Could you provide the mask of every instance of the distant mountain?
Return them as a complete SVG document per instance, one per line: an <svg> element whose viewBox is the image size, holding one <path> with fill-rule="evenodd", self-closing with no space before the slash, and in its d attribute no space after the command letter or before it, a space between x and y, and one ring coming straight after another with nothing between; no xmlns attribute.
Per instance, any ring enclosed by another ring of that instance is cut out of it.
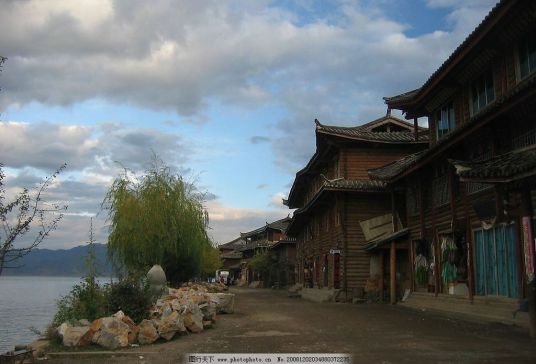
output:
<svg viewBox="0 0 536 364"><path fill-rule="evenodd" d="M10 275L71 276L81 277L85 275L86 271L85 258L87 254L88 245L84 245L65 250L36 249L16 262L16 265L23 265L20 268L6 269L1 274ZM97 271L99 276L111 276L112 268L107 256L107 248L106 244L95 244L95 251L97 266Z"/></svg>

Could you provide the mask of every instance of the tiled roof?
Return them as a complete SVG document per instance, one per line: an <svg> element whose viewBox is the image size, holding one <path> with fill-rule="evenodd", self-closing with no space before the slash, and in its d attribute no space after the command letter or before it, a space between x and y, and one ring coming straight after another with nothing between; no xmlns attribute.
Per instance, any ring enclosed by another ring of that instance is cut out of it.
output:
<svg viewBox="0 0 536 364"><path fill-rule="evenodd" d="M389 97L384 97L383 99L388 103L395 102L400 102L410 100L421 90L419 89L421 88L410 91L397 95Z"/></svg>
<svg viewBox="0 0 536 364"><path fill-rule="evenodd" d="M507 182L524 176L536 174L536 150L533 148L528 150L514 151L497 156L481 161L461 161L449 160L456 167L456 171L462 181L492 181Z"/></svg>
<svg viewBox="0 0 536 364"><path fill-rule="evenodd" d="M386 183L381 181L365 180L353 180L337 179L335 180L326 180L323 185L309 202L304 206L294 211L293 218L287 229L287 233L297 224L298 217L308 211L313 206L314 206L323 194L330 191L338 191L359 192L370 193L381 192L385 190Z"/></svg>
<svg viewBox="0 0 536 364"><path fill-rule="evenodd" d="M366 192L375 191L383 191L386 185L384 182L371 180L355 180L337 179L335 180L327 180L324 184L324 188L329 189L336 189L356 191L362 191Z"/></svg>
<svg viewBox="0 0 536 364"><path fill-rule="evenodd" d="M372 121L366 123L358 126L361 129L370 131L374 129L382 126L386 124L391 124L407 129L408 132L414 132L414 124L402 119L393 116L388 113L388 114ZM418 126L418 130L426 130L429 128Z"/></svg>
<svg viewBox="0 0 536 364"><path fill-rule="evenodd" d="M433 156L449 147L452 144L458 141L458 137L467 131L471 132L483 126L486 122L492 120L485 118L498 111L501 112L500 108L505 104L515 99L526 92L525 96L533 94L536 90L536 73L522 81L516 86L501 96L469 119L466 123L462 124L446 135L428 149L405 157L380 168L369 170L369 175L372 178L387 181L392 181L409 169L426 159L434 158Z"/></svg>
<svg viewBox="0 0 536 364"><path fill-rule="evenodd" d="M385 97L384 99L388 104L392 103L408 101L419 96L426 90L439 75L449 68L458 57L464 57L463 53L467 51L471 43L478 40L478 38L484 30L485 28L502 9L509 5L513 4L516 0L501 0L495 5L480 23L451 54L443 63L427 80L423 85L423 86L418 89L395 96L389 97Z"/></svg>
<svg viewBox="0 0 536 364"><path fill-rule="evenodd" d="M354 127L328 126L317 123L317 132L327 134L347 137L358 140L386 143L426 143L428 140L428 134L420 134L418 142L415 139L415 134L412 132L376 132L365 130L360 126Z"/></svg>
<svg viewBox="0 0 536 364"><path fill-rule="evenodd" d="M244 245L245 243L245 241L241 238L239 237L227 243L219 245L218 247L220 250L225 249L232 250Z"/></svg>
<svg viewBox="0 0 536 364"><path fill-rule="evenodd" d="M379 168L369 170L368 173L371 178L378 180L390 180L398 175L408 168L412 166L418 162L425 154L428 150L424 150L419 152L405 156L402 158Z"/></svg>
<svg viewBox="0 0 536 364"><path fill-rule="evenodd" d="M292 245L296 244L296 239L294 238L288 238L284 239L274 243L274 244L270 246L270 249L273 249L282 245Z"/></svg>
<svg viewBox="0 0 536 364"><path fill-rule="evenodd" d="M255 241L248 243L244 246L239 249L239 251L243 251L254 250L258 248L268 248L275 244L277 242L271 242L267 240L262 240L258 241Z"/></svg>
<svg viewBox="0 0 536 364"><path fill-rule="evenodd" d="M282 231L283 233L286 229L286 228L290 222L291 218L288 216L284 218L270 223L267 222L266 225L251 231L245 233L241 233L241 238L247 238L264 232L269 228Z"/></svg>
<svg viewBox="0 0 536 364"><path fill-rule="evenodd" d="M221 258L224 259L240 259L244 256L243 255L240 251L235 251L220 255Z"/></svg>

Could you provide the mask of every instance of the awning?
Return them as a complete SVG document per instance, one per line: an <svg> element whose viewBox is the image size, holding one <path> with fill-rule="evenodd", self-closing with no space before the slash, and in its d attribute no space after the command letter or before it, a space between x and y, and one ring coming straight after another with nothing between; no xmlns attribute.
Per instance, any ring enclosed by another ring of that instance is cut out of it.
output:
<svg viewBox="0 0 536 364"><path fill-rule="evenodd" d="M410 229L406 228L393 233L389 235L379 239L371 242L366 245L365 250L369 252L372 252L393 241L406 236L409 234L409 230Z"/></svg>

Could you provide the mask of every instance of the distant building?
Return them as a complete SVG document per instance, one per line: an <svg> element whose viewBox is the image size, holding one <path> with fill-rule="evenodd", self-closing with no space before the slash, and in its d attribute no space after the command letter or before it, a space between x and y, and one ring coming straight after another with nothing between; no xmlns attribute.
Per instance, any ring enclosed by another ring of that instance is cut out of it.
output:
<svg viewBox="0 0 536 364"><path fill-rule="evenodd" d="M295 240L286 236L285 231L291 221L290 216L285 218L266 224L261 227L245 233L241 233L239 237L225 244L219 246L220 256L223 262L223 268L229 270L232 278L240 285L248 285L255 281L263 281L263 285L275 285L282 287L295 283ZM259 252L269 252L272 262L268 276L262 276L261 272L256 272L249 264L250 260Z"/></svg>
<svg viewBox="0 0 536 364"><path fill-rule="evenodd" d="M243 255L241 250L245 245L246 242L241 238L237 238L227 243L220 245L218 248L220 252L220 257L222 261L222 269L229 270L229 276L232 281L238 280L240 276L241 264L242 259Z"/></svg>

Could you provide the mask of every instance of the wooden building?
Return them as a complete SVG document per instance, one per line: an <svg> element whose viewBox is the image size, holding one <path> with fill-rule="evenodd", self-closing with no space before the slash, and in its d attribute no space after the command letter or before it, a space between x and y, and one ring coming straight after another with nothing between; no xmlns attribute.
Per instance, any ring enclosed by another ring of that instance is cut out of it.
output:
<svg viewBox="0 0 536 364"><path fill-rule="evenodd" d="M296 284L296 238L287 237L286 238L278 241L271 245L269 249L274 263L271 270L270 275L271 275L270 280L275 287L282 288Z"/></svg>
<svg viewBox="0 0 536 364"><path fill-rule="evenodd" d="M373 180L386 183L396 197L394 209L405 218L401 227L408 228L413 290L431 292L436 295L455 293L472 301L475 296L494 297L513 300L529 298L534 290L525 284L534 277L534 215L536 160L536 35L536 2L527 0L510 0L499 2L478 26L420 88L397 96L385 98L388 108L402 110L408 119L428 117L431 139L430 148L368 172Z"/></svg>
<svg viewBox="0 0 536 364"><path fill-rule="evenodd" d="M241 284L250 284L255 281L268 281L271 277L263 277L260 272L256 272L249 264L249 261L254 257L257 252L267 251L277 244L279 242L286 241L286 236L285 232L292 218L288 217L269 223L268 222L263 226L254 230L241 234L240 238L245 241L244 246L240 249L243 254L241 264Z"/></svg>
<svg viewBox="0 0 536 364"><path fill-rule="evenodd" d="M297 208L286 234L297 239L297 282L309 287L340 289L349 294L363 289L371 274L371 254L365 248L368 242L359 222L391 214L391 196L385 189L385 183L371 180L367 174L368 169L381 166L427 147L428 141L427 129L419 128L402 120L387 115L369 123L356 127L326 126L316 120L316 152L305 167L297 173L286 202L289 208Z"/></svg>
<svg viewBox="0 0 536 364"><path fill-rule="evenodd" d="M239 280L241 273L241 265L243 257L242 249L246 243L243 239L239 237L227 243L223 244L218 247L220 254L220 258L222 262L222 266L221 268L229 271L229 276L232 281Z"/></svg>

